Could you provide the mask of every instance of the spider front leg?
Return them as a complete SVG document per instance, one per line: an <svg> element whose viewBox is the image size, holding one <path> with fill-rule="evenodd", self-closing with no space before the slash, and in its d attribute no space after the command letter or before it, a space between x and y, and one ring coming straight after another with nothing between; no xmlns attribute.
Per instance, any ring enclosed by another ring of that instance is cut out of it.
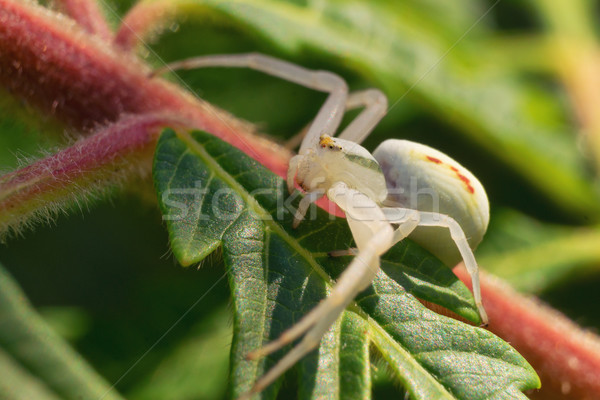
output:
<svg viewBox="0 0 600 400"><path fill-rule="evenodd" d="M346 212L348 222L359 250L357 255L347 268L340 276L328 297L322 301L296 324L283 333L279 338L248 355L250 359L260 358L277 350L303 335L302 340L289 352L269 371L257 381L254 387L243 398L247 398L252 394L260 392L319 344L322 337L357 294L369 286L379 270L380 262L380 256L388 250L394 243L395 233L379 206L369 197L358 191L348 188L346 184L339 182L331 186L326 195Z"/></svg>
<svg viewBox="0 0 600 400"><path fill-rule="evenodd" d="M311 89L329 93L328 97L309 128L300 148L300 153L304 153L308 149L313 148L320 136L324 134L334 136L339 126L345 110L361 107L365 108L348 126L340 135L340 138L360 143L366 138L386 113L388 104L387 99L383 93L376 89L371 89L355 92L348 95L348 87L346 83L339 75L326 71L310 70L295 64L257 53L248 53L244 54L233 54L202 56L179 61L168 64L154 71L151 76L159 75L165 72L174 70L213 67L239 67L252 69L293 82Z"/></svg>
<svg viewBox="0 0 600 400"><path fill-rule="evenodd" d="M292 194L295 189L295 180L302 158L301 156L296 155L290 159L287 174L287 181L288 194Z"/></svg>
<svg viewBox="0 0 600 400"><path fill-rule="evenodd" d="M301 200L295 213L293 222L292 227L297 228L300 223L304 218L310 204L316 201L325 195L325 191L318 189L307 193Z"/></svg>
<svg viewBox="0 0 600 400"><path fill-rule="evenodd" d="M363 142L377 125L387 112L388 102L387 98L379 89L369 89L365 90L353 92L349 94L345 104L345 111L363 107L364 108L361 112L337 137L341 139L352 141L359 144ZM290 148L294 148L299 141L305 137L312 122L298 134L289 140L286 144Z"/></svg>
<svg viewBox="0 0 600 400"><path fill-rule="evenodd" d="M301 146L300 152L313 147L321 135L325 134L334 136L343 116L348 92L348 87L345 81L339 76L331 72L326 71L312 70L272 57L258 53L246 53L244 54L229 54L204 56L192 58L168 64L154 71L152 77L166 72L181 69L188 69L212 67L225 67L250 68L318 91L330 93L325 102L319 111Z"/></svg>
<svg viewBox="0 0 600 400"><path fill-rule="evenodd" d="M445 215L431 212L421 212L419 225L424 226L432 226L447 227L463 259L466 268L471 278L473 294L482 322L484 326L488 325L489 321L487 314L483 306L481 292L479 276L479 269L475 258L473 252L461 227L455 220Z"/></svg>
<svg viewBox="0 0 600 400"><path fill-rule="evenodd" d="M464 262L466 268L471 278L473 294L477 308L484 326L489 322L487 314L483 306L481 292L479 276L479 269L475 258L473 252L461 227L456 221L447 215L431 212L427 212L403 208L384 208L383 211L390 223L394 223L405 222L407 214L412 215L416 222L415 226L430 226L447 228L450 232L451 237L457 247Z"/></svg>
<svg viewBox="0 0 600 400"><path fill-rule="evenodd" d="M346 101L345 107L346 111L364 106L364 110L337 136L341 139L349 140L360 144L366 139L374 128L387 113L388 103L387 97L378 89L367 89L350 93Z"/></svg>

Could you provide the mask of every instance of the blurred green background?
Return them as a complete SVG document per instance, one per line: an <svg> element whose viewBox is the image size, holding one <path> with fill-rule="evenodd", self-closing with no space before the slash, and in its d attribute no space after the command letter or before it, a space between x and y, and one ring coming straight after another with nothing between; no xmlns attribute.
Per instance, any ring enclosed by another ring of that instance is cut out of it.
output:
<svg viewBox="0 0 600 400"><path fill-rule="evenodd" d="M579 0L563 4L546 1L413 0L396 3L381 1L313 1L257 2L257 9L278 5L277 11L297 25L280 23L281 34L275 37L277 16L211 6L192 8L191 14L168 23L168 29L140 53L153 65L197 55L256 51L282 57L307 67L336 71L348 80L352 90L376 86L388 94L392 109L365 144L370 149L389 136L423 142L444 151L470 169L482 181L491 201L492 217L488 235L476 253L482 267L503 277L525 292L535 293L584 327L599 330L600 238L597 178L597 126L585 117L599 104L588 103L577 62L587 62L600 73L595 20L599 15L599 2ZM183 269L174 261L149 180L141 180L62 215L52 224L37 227L0 245L0 262L11 272L44 318L112 384L120 379L117 389L130 399L216 399L225 398L231 331L228 288L218 251L197 268ZM258 125L260 131L283 143L297 133L312 119L326 96L252 71L209 69L198 71L182 71L179 75L198 96ZM36 114L3 92L0 102L0 169L7 169L49 152L66 142L62 126L47 117L29 117ZM399 391L380 369L374 377L375 397L383 398ZM109 1L104 10L115 25L133 2ZM560 47L561 40L569 44L570 54Z"/></svg>

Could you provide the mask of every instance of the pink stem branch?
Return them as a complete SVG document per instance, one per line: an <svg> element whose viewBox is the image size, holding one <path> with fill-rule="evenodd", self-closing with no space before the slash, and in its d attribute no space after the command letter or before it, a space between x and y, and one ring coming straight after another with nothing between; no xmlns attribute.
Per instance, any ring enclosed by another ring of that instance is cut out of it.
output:
<svg viewBox="0 0 600 400"><path fill-rule="evenodd" d="M34 163L24 168L0 177L0 234L4 235L11 230L18 231L23 223L29 223L35 216L48 218L60 211L71 202L82 201L91 193L101 191L108 186L121 182L134 172L138 174L149 172L156 139L163 126L177 126L177 122L160 115L132 115L102 129L72 146L54 155Z"/></svg>
<svg viewBox="0 0 600 400"><path fill-rule="evenodd" d="M249 125L240 121L193 96L183 89L160 78L149 79L149 68L130 53L117 50L98 40L64 18L32 3L12 0L0 0L0 83L12 93L45 112L54 114L58 119L77 129L89 129L100 123L115 121L123 114L141 114L154 113L167 114L174 120L180 121L188 126L209 132L238 148L281 176L285 174L290 153L271 141L254 135Z"/></svg>
<svg viewBox="0 0 600 400"><path fill-rule="evenodd" d="M133 49L138 42L143 41L149 34L155 30L157 26L165 26L165 21L170 18L173 13L171 5L163 1L149 3L139 3L132 8L125 16L122 21L121 25L116 33L114 43L122 49L127 50Z"/></svg>
<svg viewBox="0 0 600 400"><path fill-rule="evenodd" d="M59 0L58 2L64 12L76 21L84 29L89 33L97 35L109 43L113 38L113 34L96 1L92 0Z"/></svg>

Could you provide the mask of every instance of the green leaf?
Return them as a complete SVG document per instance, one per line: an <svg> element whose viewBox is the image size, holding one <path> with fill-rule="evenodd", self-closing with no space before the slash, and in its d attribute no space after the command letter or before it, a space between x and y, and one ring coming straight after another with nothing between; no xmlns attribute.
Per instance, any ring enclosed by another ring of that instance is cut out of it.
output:
<svg viewBox="0 0 600 400"><path fill-rule="evenodd" d="M234 330L231 358L231 389L234 396L242 394L290 348L284 349L262 360L247 361L245 355L277 337L327 296L336 277L350 258L327 258L327 251L347 248L353 244L344 219L334 218L314 207L308 212L318 216L304 221L297 230L292 230L284 181L238 150L203 132L178 133L168 130L159 139L154 166L154 178L161 210L166 221L174 254L182 264L189 265L200 261L221 246L233 298ZM531 367L507 344L490 333L433 313L420 304L414 296L437 303L468 318L476 315L471 295L446 266L409 241L405 241L384 256L383 269L390 274L380 273L371 288L359 296L323 339L319 348L298 363L299 398L337 398L349 393L359 398L371 388L366 345L371 338L414 399L449 398L487 398L480 395L495 393L496 398L515 398L518 391L539 386L539 382ZM263 398L275 398L281 381L263 392Z"/></svg>
<svg viewBox="0 0 600 400"><path fill-rule="evenodd" d="M358 305L377 321L378 325L372 324L373 341L400 381L414 399L502 399L527 398L519 391L540 387L540 382L532 367L509 345L486 330L471 327L452 319L439 316L424 307L415 299L406 293L394 282L386 282L379 278L374 281L373 287L358 297Z"/></svg>
<svg viewBox="0 0 600 400"><path fill-rule="evenodd" d="M0 399L38 399L42 400L67 399L94 399L117 400L122 399L70 346L54 333L28 303L25 296L9 274L0 266Z"/></svg>
<svg viewBox="0 0 600 400"><path fill-rule="evenodd" d="M419 2L403 2L400 7L393 2L333 1L319 3L319 7L267 0L254 1L238 0L224 2L217 0L178 0L170 3L174 10L187 17L196 15L204 20L209 16L215 21L235 26L258 37L262 46L268 42L279 51L298 58L309 52L361 75L388 94L391 108L398 107L406 96L421 103L427 111L446 121L488 153L507 165L567 212L587 218L592 214L600 219L600 202L573 136L577 128L568 126L569 120L553 93L527 83L517 70L499 70L483 56L491 43L484 40L493 37L483 17L490 8L474 7L472 3L464 6L473 11L445 24L426 23L428 13Z"/></svg>

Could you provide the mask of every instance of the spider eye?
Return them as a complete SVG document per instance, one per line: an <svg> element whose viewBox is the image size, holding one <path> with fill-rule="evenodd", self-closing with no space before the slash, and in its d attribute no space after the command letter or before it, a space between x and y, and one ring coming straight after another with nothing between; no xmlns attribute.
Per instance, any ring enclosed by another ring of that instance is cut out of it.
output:
<svg viewBox="0 0 600 400"><path fill-rule="evenodd" d="M329 149L333 149L333 145L331 145L330 144Z"/></svg>

